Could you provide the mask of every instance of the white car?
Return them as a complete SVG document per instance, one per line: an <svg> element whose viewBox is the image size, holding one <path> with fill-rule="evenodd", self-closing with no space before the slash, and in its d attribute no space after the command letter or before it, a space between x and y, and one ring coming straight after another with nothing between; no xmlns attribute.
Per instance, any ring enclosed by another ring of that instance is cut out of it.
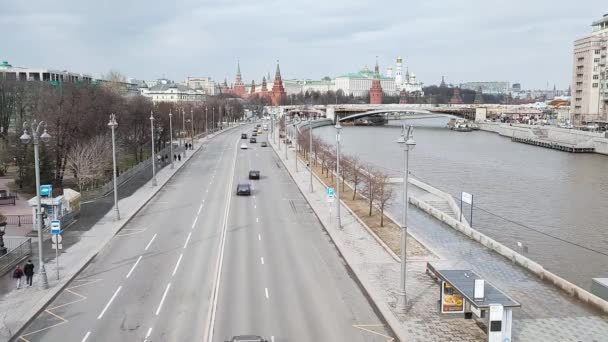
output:
<svg viewBox="0 0 608 342"><path fill-rule="evenodd" d="M244 143L240 145L240 149L248 149L248 148L247 144Z"/></svg>

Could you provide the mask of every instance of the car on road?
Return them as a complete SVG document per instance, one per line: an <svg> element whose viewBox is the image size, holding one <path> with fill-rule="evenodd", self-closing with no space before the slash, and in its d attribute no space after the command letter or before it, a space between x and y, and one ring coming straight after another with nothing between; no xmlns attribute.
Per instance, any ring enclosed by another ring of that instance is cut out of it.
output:
<svg viewBox="0 0 608 342"><path fill-rule="evenodd" d="M257 143L257 139L253 137L250 138L250 143Z"/></svg>
<svg viewBox="0 0 608 342"><path fill-rule="evenodd" d="M252 138L253 137L257 136L257 132L253 132L252 134Z"/></svg>
<svg viewBox="0 0 608 342"><path fill-rule="evenodd" d="M246 133L242 133L241 135L241 139L247 139L248 137Z"/></svg>
<svg viewBox="0 0 608 342"><path fill-rule="evenodd" d="M260 128L257 132L258 136L259 135L263 134L263 132Z"/></svg>
<svg viewBox="0 0 608 342"><path fill-rule="evenodd" d="M240 336L235 336L231 339L229 340L224 341L226 342L267 342L269 341L260 336L254 335L238 335Z"/></svg>
<svg viewBox="0 0 608 342"><path fill-rule="evenodd" d="M249 179L255 179L259 180L260 178L260 171L258 170L250 170L249 173Z"/></svg>
<svg viewBox="0 0 608 342"><path fill-rule="evenodd" d="M251 185L248 183L241 183L237 185L236 195L239 196L247 196L251 195Z"/></svg>
<svg viewBox="0 0 608 342"><path fill-rule="evenodd" d="M267 147L267 142L263 141L265 142L262 142L260 146L263 147Z"/></svg>
<svg viewBox="0 0 608 342"><path fill-rule="evenodd" d="M248 148L247 144L243 143L240 145L240 149L248 149Z"/></svg>

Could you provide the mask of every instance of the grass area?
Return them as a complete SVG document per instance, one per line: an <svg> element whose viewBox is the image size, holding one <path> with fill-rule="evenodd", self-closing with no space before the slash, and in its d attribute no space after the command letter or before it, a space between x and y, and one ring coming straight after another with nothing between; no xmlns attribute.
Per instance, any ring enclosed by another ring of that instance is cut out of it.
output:
<svg viewBox="0 0 608 342"><path fill-rule="evenodd" d="M384 214L384 226L380 227L380 211L374 207L371 216L369 216L369 204L367 199L359 195L359 189L357 195L353 201L353 189L346 183L343 192L341 187L341 200L396 254L400 255L401 251L400 244L400 238L401 234L399 225ZM427 257L433 254L415 239L409 235L407 242L407 257ZM331 179L328 174L322 174L320 164L313 167L313 172L319 177L326 187L328 186L336 188L336 179Z"/></svg>

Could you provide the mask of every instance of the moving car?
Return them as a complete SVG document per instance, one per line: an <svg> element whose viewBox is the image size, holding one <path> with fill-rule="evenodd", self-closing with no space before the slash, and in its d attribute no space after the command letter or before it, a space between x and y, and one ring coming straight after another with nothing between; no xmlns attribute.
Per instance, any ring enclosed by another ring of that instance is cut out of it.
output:
<svg viewBox="0 0 608 342"><path fill-rule="evenodd" d="M239 196L247 196L251 195L251 187L249 183L241 183L237 185L236 195Z"/></svg>
<svg viewBox="0 0 608 342"><path fill-rule="evenodd" d="M248 149L248 146L244 143L243 142L240 146L240 149Z"/></svg>
<svg viewBox="0 0 608 342"><path fill-rule="evenodd" d="M259 180L260 178L260 171L256 170L250 170L249 173L249 179L255 179Z"/></svg>
<svg viewBox="0 0 608 342"><path fill-rule="evenodd" d="M246 133L242 133L241 135L241 139L247 139L248 137Z"/></svg>
<svg viewBox="0 0 608 342"><path fill-rule="evenodd" d="M250 139L250 143L257 143L257 142L256 138L252 137Z"/></svg>
<svg viewBox="0 0 608 342"><path fill-rule="evenodd" d="M258 135L263 134L263 132L260 128L257 132Z"/></svg>
<svg viewBox="0 0 608 342"><path fill-rule="evenodd" d="M265 339L260 336L254 335L238 335L240 336L235 336L231 339L224 342L267 342L269 341Z"/></svg>
<svg viewBox="0 0 608 342"><path fill-rule="evenodd" d="M252 135L253 137L257 136L257 132L253 132Z"/></svg>
<svg viewBox="0 0 608 342"><path fill-rule="evenodd" d="M266 141L262 142L260 146L263 147L267 147L267 143L265 142Z"/></svg>

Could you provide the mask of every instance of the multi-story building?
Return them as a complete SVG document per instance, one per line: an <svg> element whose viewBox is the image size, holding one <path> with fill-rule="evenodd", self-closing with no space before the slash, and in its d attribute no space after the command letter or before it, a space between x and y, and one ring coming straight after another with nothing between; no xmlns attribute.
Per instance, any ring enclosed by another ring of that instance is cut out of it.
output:
<svg viewBox="0 0 608 342"><path fill-rule="evenodd" d="M572 120L574 125L581 125L594 122L608 123L608 72L607 61L608 29L608 13L603 18L592 23L592 31L590 35L579 39L574 42L574 46L571 99L571 104Z"/></svg>
<svg viewBox="0 0 608 342"><path fill-rule="evenodd" d="M390 78L394 78L397 92L404 91L409 94L418 93L419 95L423 95L423 86L422 82L417 81L416 75L412 72L411 74L407 65L405 75L403 75L403 60L400 56L395 59L395 72L393 76L393 68L391 67L387 68L386 77Z"/></svg>
<svg viewBox="0 0 608 342"><path fill-rule="evenodd" d="M293 79L289 80L283 80L283 82L287 95L303 93L310 92L318 92L325 93L329 91L335 91L335 86L334 81L330 80L314 80L306 79L304 80Z"/></svg>
<svg viewBox="0 0 608 342"><path fill-rule="evenodd" d="M366 96L372 87L372 82L376 76L374 71L371 70L367 67L365 67L357 73L351 73L334 78L335 90L341 89L347 96L352 94L353 96L360 97ZM399 94L399 92L396 87L395 78L378 75L383 93L390 96L395 96Z"/></svg>
<svg viewBox="0 0 608 342"><path fill-rule="evenodd" d="M495 95L507 95L510 91L510 86L509 82L499 81L492 81L488 82L468 82L460 84L460 88L470 90L477 91L480 89L484 94Z"/></svg>
<svg viewBox="0 0 608 342"><path fill-rule="evenodd" d="M76 83L80 82L87 83L92 83L93 79L92 76L86 74L76 73L65 70L58 70L39 68L33 68L15 67L4 60L0 65L0 78L8 80L31 81L61 82Z"/></svg>
<svg viewBox="0 0 608 342"><path fill-rule="evenodd" d="M187 77L184 83L188 88L195 89L199 89L204 91L208 95L216 95L216 83L209 77Z"/></svg>
<svg viewBox="0 0 608 342"><path fill-rule="evenodd" d="M150 98L154 103L165 102L188 102L203 101L206 99L205 92L201 89L192 89L184 85L175 83L170 83L162 80L155 85L150 87L145 84L141 85L140 90L142 96Z"/></svg>

